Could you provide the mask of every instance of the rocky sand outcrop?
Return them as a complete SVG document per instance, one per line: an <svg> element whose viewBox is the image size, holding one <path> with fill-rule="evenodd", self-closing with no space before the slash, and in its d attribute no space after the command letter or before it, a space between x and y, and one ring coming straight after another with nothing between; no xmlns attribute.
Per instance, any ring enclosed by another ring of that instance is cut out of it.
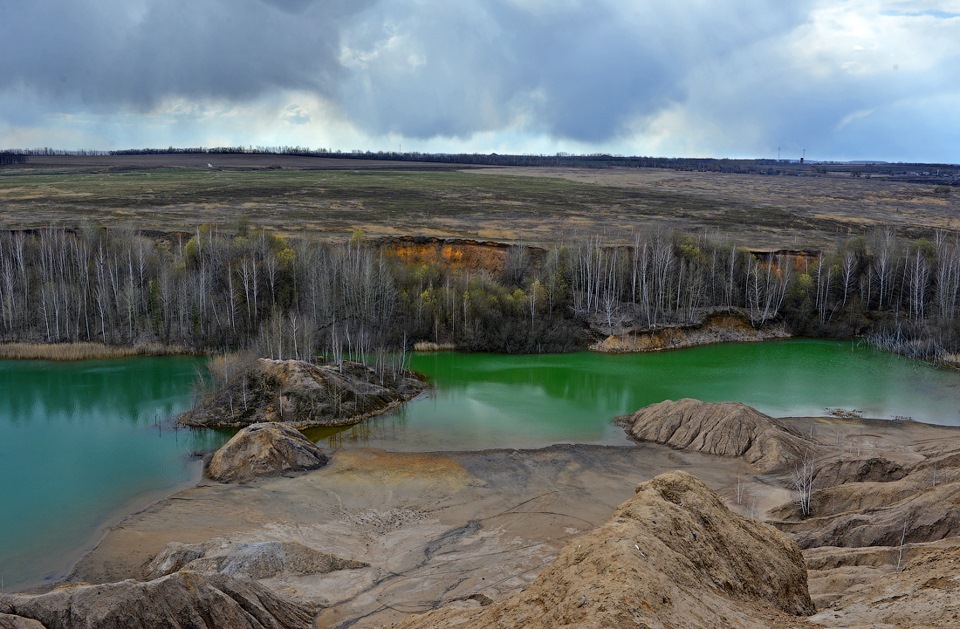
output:
<svg viewBox="0 0 960 629"><path fill-rule="evenodd" d="M530 587L518 595L478 610L443 609L405 621L398 626L413 628L464 626L475 627L592 627L735 626L739 627L802 626L797 616L815 612L807 590L805 566L797 544L768 525L739 516L725 507L721 499L697 478L682 472L668 472L638 486L635 496L619 507L607 523L572 541Z"/></svg>
<svg viewBox="0 0 960 629"><path fill-rule="evenodd" d="M413 372L388 368L378 371L360 363L345 361L339 365L326 364L321 365L295 360L273 360L260 358L251 360L226 376L217 375L223 385L209 393L193 408L181 415L178 420L181 424L198 427L240 428L254 423L282 421L300 427L349 425L394 407L417 395L427 387Z"/></svg>
<svg viewBox="0 0 960 629"><path fill-rule="evenodd" d="M631 416L623 417L619 421L632 439L664 444L679 449L729 457L741 457L764 473L786 469L816 449L817 444L791 431L782 423L744 404L735 402L708 403L692 399L682 399L677 401L669 400L642 408Z"/></svg>
<svg viewBox="0 0 960 629"><path fill-rule="evenodd" d="M235 482L247 480L260 476L279 474L285 472L315 469L327 464L328 458L321 448L302 435L296 428L278 423L257 423L243 429L214 453L206 469L208 477L221 482Z"/></svg>
<svg viewBox="0 0 960 629"><path fill-rule="evenodd" d="M886 482L852 482L813 490L810 502L811 516L803 519L796 504L788 503L770 511L768 515L778 528L793 535L802 548L837 547L897 546L902 543L930 542L960 535L960 511L955 507L960 501L960 482L944 482L959 470L949 468L941 470L939 478L932 481L927 464L920 464L906 476Z"/></svg>
<svg viewBox="0 0 960 629"><path fill-rule="evenodd" d="M899 480L908 473L903 466L882 457L871 457L866 459L843 459L826 462L816 469L813 480L813 486L817 488L831 487L848 483L871 482L887 482Z"/></svg>
<svg viewBox="0 0 960 629"><path fill-rule="evenodd" d="M201 575L187 571L181 571L161 578L145 582L129 580L109 584L66 586L41 595L0 595L0 613L37 621L48 628L71 627L96 627L100 629L126 629L132 627L168 627L191 628L228 627L240 629L312 627L315 609L293 601L253 581L221 575Z"/></svg>
<svg viewBox="0 0 960 629"><path fill-rule="evenodd" d="M835 575L839 570L831 571L829 576L836 580L846 581L844 592L810 620L814 625L830 627L960 627L960 546L954 545L946 548L924 548L898 571L893 569L883 573L874 569L873 579L865 579L863 569L850 571L847 575ZM885 548L889 556L897 557L897 553Z"/></svg>
<svg viewBox="0 0 960 629"><path fill-rule="evenodd" d="M0 629L45 629L42 624L35 620L29 619L14 615L0 613Z"/></svg>

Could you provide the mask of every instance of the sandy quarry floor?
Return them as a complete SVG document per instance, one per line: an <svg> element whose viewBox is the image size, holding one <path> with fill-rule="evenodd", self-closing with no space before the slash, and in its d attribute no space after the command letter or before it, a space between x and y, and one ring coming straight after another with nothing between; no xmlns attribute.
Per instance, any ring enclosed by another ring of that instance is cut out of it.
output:
<svg viewBox="0 0 960 629"><path fill-rule="evenodd" d="M319 575L281 575L262 581L273 589L326 607L318 618L318 626L374 627L457 600L470 605L505 597L530 583L572 537L607 520L615 506L630 496L637 484L667 470L682 469L699 477L742 513L761 516L767 509L792 499L783 478L762 477L740 460L680 452L652 444L620 447L565 445L530 451L504 450L459 453L403 454L363 449L336 451L329 466L314 472L238 485L205 484L182 492L127 519L108 533L100 545L77 564L72 581L103 582L142 577L144 566L170 542L195 543L218 540L225 546L252 541L295 541L327 553L368 563L371 567ZM919 458L918 452L960 441L960 430L918 424L827 419L792 419L822 441L835 440L837 447L909 461ZM736 505L737 480L746 487Z"/></svg>

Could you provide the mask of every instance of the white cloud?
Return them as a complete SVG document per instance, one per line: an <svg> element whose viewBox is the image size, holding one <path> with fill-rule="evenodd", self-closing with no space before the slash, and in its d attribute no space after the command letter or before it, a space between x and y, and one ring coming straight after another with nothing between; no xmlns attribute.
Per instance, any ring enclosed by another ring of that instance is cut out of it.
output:
<svg viewBox="0 0 960 629"><path fill-rule="evenodd" d="M789 43L792 56L805 61L816 74L824 76L840 71L853 76L872 76L886 74L896 69L916 73L931 71L944 62L958 55L957 43L960 32L960 19L945 20L930 16L884 11L885 2L828 3L812 12L809 23L797 31Z"/></svg>
<svg viewBox="0 0 960 629"><path fill-rule="evenodd" d="M838 124L836 128L838 131L854 122L870 117L876 110L874 109L864 109L855 111L845 116Z"/></svg>

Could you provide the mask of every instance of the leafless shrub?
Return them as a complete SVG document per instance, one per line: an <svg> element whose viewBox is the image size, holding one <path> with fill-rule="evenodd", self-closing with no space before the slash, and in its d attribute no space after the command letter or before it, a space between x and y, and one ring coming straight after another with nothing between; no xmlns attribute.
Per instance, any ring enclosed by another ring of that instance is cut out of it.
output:
<svg viewBox="0 0 960 629"><path fill-rule="evenodd" d="M793 486L797 496L797 502L803 517L808 517L811 513L811 502L813 490L813 481L816 474L816 468L813 460L811 454L806 454L795 465L793 476Z"/></svg>

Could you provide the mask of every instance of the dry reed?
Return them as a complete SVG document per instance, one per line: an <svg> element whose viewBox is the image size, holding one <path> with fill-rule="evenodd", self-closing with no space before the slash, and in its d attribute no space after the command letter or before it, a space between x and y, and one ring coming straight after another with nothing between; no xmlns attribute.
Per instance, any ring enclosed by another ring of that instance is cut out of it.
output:
<svg viewBox="0 0 960 629"><path fill-rule="evenodd" d="M414 344L414 351L421 352L428 352L451 351L457 350L455 344L451 343L436 343L428 341L419 341Z"/></svg>
<svg viewBox="0 0 960 629"><path fill-rule="evenodd" d="M68 361L105 358L115 358L141 356L153 356L187 354L196 354L185 348L155 343L131 345L108 345L100 343L63 343L53 344L31 343L0 343L0 359Z"/></svg>

